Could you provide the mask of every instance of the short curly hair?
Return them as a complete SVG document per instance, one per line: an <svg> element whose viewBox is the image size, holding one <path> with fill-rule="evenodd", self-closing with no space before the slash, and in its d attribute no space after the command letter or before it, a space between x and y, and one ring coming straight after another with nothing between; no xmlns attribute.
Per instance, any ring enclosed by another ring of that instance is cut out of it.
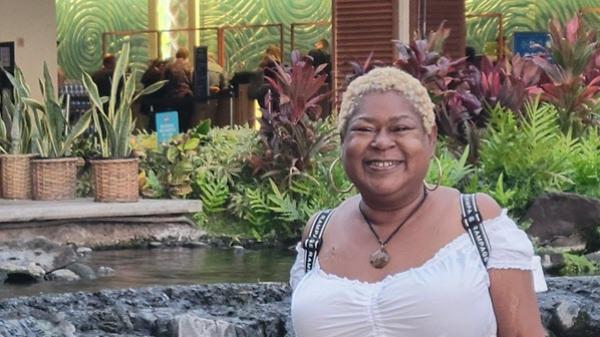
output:
<svg viewBox="0 0 600 337"><path fill-rule="evenodd" d="M416 79L409 74L395 67L380 67L372 70L366 74L357 78L350 83L343 95L338 120L338 130L343 141L345 136L350 118L356 113L363 97L368 94L373 93L382 93L390 91L394 91L398 93L408 100L415 110L421 116L423 126L426 132L430 133L435 122L434 106L425 87Z"/></svg>

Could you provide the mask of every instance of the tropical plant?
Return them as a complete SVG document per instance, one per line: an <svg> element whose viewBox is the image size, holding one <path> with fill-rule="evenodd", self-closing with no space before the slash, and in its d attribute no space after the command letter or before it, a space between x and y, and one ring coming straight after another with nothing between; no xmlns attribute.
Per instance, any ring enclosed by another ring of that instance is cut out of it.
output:
<svg viewBox="0 0 600 337"><path fill-rule="evenodd" d="M37 133L34 146L37 153L44 158L58 158L71 155L71 149L74 142L89 126L91 117L91 109L83 114L73 127L69 122L69 105L67 102L65 110L61 107L63 98L57 99L47 65L44 61L44 81L40 80L40 86L44 101L41 103L31 98L23 98L24 102L33 110L33 128Z"/></svg>
<svg viewBox="0 0 600 337"><path fill-rule="evenodd" d="M23 154L31 153L31 144L36 138L36 134L31 125L32 116L30 111L24 100L30 96L30 90L25 81L22 71L16 66L14 76L0 67L13 86L12 95L10 90L2 90L2 108L0 122L0 153Z"/></svg>
<svg viewBox="0 0 600 337"><path fill-rule="evenodd" d="M484 124L485 117L482 113L481 103L470 89L469 73L465 64L465 58L453 60L442 54L444 44L449 34L449 29L444 27L443 22L437 30L430 33L427 38L416 38L408 44L399 41L395 41L399 56L394 65L415 77L427 88L435 105L436 121L441 133L459 140L464 143L471 143L475 138L471 129ZM472 149L476 149L476 144L472 144Z"/></svg>
<svg viewBox="0 0 600 337"><path fill-rule="evenodd" d="M543 192L556 190L561 191L566 190L573 185L571 158L576 155L576 140L569 133L564 134L560 131L557 108L547 103L542 104L536 100L526 104L523 110L523 118L518 119L504 107L497 106L491 110L490 124L483 136L480 154L480 170L478 177L480 184L477 189L504 193L509 190L513 201L505 200L505 203L514 205L513 211L517 214L521 214L532 200Z"/></svg>
<svg viewBox="0 0 600 337"><path fill-rule="evenodd" d="M597 31L587 28L580 24L579 17L575 16L563 27L557 19L551 21L549 28L552 43L549 49L550 59L538 55L534 60L544 71L550 82L541 85L543 92L542 99L552 103L558 107L562 131L573 129L578 135L586 125L600 125L599 121L591 112L596 101L597 95L600 90L600 75L595 68L600 49L597 39Z"/></svg>
<svg viewBox="0 0 600 337"><path fill-rule="evenodd" d="M369 55L362 64L358 61L349 61L348 64L352 67L352 72L345 76L345 81L346 85L353 81L354 79L367 73L371 70L377 67L381 67L386 65L382 61L373 59L374 53L372 50Z"/></svg>
<svg viewBox="0 0 600 337"><path fill-rule="evenodd" d="M260 141L265 151L251 157L248 162L255 174L260 174L264 177L274 177L279 184L286 182L290 184L293 176L302 174L313 169L313 158L321 152L332 150L331 146L334 135L334 128L319 118L321 111L319 101L327 97L329 93L319 94L319 90L325 82L326 75L319 74L325 65L316 68L296 51L292 55L293 66L287 71L280 65L276 64L276 79L266 78L279 98L279 104L275 105L269 102L273 101L268 97L268 108L263 110L263 114L260 120Z"/></svg>
<svg viewBox="0 0 600 337"><path fill-rule="evenodd" d="M89 94L93 108L92 119L101 152L103 158L129 158L132 150L130 139L134 126L131 108L131 104L142 96L154 92L162 87L166 81L160 81L147 87L136 93L136 76L135 72L128 74L130 51L130 44L128 41L123 44L112 77L110 96L106 97L100 97L97 87L88 73L83 74L83 83ZM103 103L108 103L106 111Z"/></svg>
<svg viewBox="0 0 600 337"><path fill-rule="evenodd" d="M482 101L484 105L484 109L495 106L499 104L510 109L514 113L520 116L520 112L525 102L541 92L539 87L541 75L541 68L530 59L523 58L515 54L509 59L500 60L494 64L489 57L484 56L481 61L481 70L471 66L469 69L470 74L468 78L470 85L471 92Z"/></svg>
<svg viewBox="0 0 600 337"><path fill-rule="evenodd" d="M141 163L140 185L144 196L149 197L162 197L169 196L175 198L187 198L192 192L193 176L196 162L198 158L201 143L205 141L210 128L208 120L185 132L174 137L166 144L156 145L156 136L147 134L137 135L134 150L138 156L144 159ZM147 145L146 139L152 140L152 145Z"/></svg>

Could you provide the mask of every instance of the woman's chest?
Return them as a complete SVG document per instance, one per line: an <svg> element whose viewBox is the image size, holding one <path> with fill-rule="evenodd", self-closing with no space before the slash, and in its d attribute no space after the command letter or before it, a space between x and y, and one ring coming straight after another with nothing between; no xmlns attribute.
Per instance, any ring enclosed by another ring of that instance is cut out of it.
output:
<svg viewBox="0 0 600 337"><path fill-rule="evenodd" d="M292 316L298 336L398 336L405 332L410 336L450 336L473 337L492 336L488 332L495 329L495 320L488 291L488 280L486 271L475 258L471 262L471 254L467 252L453 257L433 260L420 267L386 277L380 282L366 283L339 277L333 274L326 273L317 265L313 271L306 275L294 292L292 303Z"/></svg>

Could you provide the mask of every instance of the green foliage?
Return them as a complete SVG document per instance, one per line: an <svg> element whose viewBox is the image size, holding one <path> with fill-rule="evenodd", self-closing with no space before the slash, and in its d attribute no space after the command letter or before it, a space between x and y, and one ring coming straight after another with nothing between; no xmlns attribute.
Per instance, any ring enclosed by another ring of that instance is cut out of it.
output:
<svg viewBox="0 0 600 337"><path fill-rule="evenodd" d="M193 193L194 175L194 171L197 166L200 145L205 139L209 129L209 123L205 122L183 134L178 135L174 137L165 145L156 146L154 142L151 147L144 147L146 142L145 139L151 138L155 141L155 137L151 137L147 135L138 136L135 149L136 153L142 157L141 167L143 172L142 177L142 195L155 198L167 196L175 198L186 198Z"/></svg>
<svg viewBox="0 0 600 337"><path fill-rule="evenodd" d="M58 158L71 155L71 148L76 139L88 128L91 118L91 109L83 114L75 125L71 126L69 122L69 106L68 102L65 109L62 108L62 98L58 99L56 98L52 79L49 73L48 68L46 63L44 63L44 81L40 80L40 87L44 99L42 103L30 98L23 98L24 102L33 110L33 120L32 129L36 131L37 135L34 146L34 152L38 153L45 158Z"/></svg>
<svg viewBox="0 0 600 337"><path fill-rule="evenodd" d="M221 128L210 129L207 134L197 134L198 128L176 138L166 146L157 149L149 148L148 143L149 135L139 135L136 141L136 152L140 152L142 159L141 166L144 173L143 194L148 197L177 196L171 193L174 168L183 162L191 163L192 169L185 171L185 180L191 187L191 192L185 197L202 199L204 209L194 217L200 225L213 232L242 234L252 236L258 239L276 238L280 240L297 237L306 222L312 214L321 209L336 207L348 194L336 193L329 178L329 169L335 158L340 156L337 151L318 153L312 158L313 164L311 169L295 173L292 180L282 176L262 177L253 175L252 168L248 166L248 159L254 156L262 150L257 131L246 127L237 127L233 129ZM350 185L346 178L341 165L333 165L331 173L335 185L344 188ZM200 141L195 149L185 150L185 143L194 138L195 134ZM327 125L326 130L332 129L332 125ZM171 180L166 172L170 172Z"/></svg>
<svg viewBox="0 0 600 337"><path fill-rule="evenodd" d="M292 67L286 70L276 63L276 79L266 78L278 99L274 99L269 92L267 102L268 108L262 111L260 134L260 145L264 150L251 156L248 161L254 175L262 174L262 178L273 177L280 186L291 184L293 177L311 171L314 167L314 158L320 153L331 151L335 136L335 129L331 124L320 119L321 108L318 103L330 94L319 94L320 88L325 84L326 76L320 73L324 66L315 69L309 59L294 51L292 55Z"/></svg>
<svg viewBox="0 0 600 337"><path fill-rule="evenodd" d="M519 120L504 108L497 106L491 110L491 118L489 128L483 137L480 155L480 168L478 175L481 190L492 191L500 197L506 206L514 206L513 211L520 214L532 199L544 192L554 190L564 190L573 185L571 158L577 155L576 148L577 141L572 138L570 134L564 134L560 132L556 108L548 104L541 104L537 101L526 104L523 113L523 118Z"/></svg>
<svg viewBox="0 0 600 337"><path fill-rule="evenodd" d="M223 176L217 178L214 173L208 171L207 173L196 178L195 182L199 189L200 195L200 199L202 200L203 210L206 213L215 213L224 211L229 195L229 187L227 183L227 178Z"/></svg>
<svg viewBox="0 0 600 337"><path fill-rule="evenodd" d="M2 90L2 108L0 122L0 153L25 154L31 153L31 145L37 136L32 126L32 113L29 108L24 102L30 95L30 90L25 81L22 71L16 66L14 76L9 73L0 67L13 86L12 96L9 90Z"/></svg>
<svg viewBox="0 0 600 337"><path fill-rule="evenodd" d="M120 52L112 77L110 96L106 97L100 97L97 87L89 74L84 73L83 83L89 94L93 108L92 119L101 152L103 158L129 158L132 150L130 142L130 137L134 128L134 122L131 109L131 104L142 96L154 92L162 87L166 81L160 81L147 87L136 93L136 72L129 73L130 43L126 42ZM104 103L108 103L108 110L105 111Z"/></svg>
<svg viewBox="0 0 600 337"><path fill-rule="evenodd" d="M560 273L562 275L586 275L595 274L599 270L597 265L593 262L588 259L584 256L577 255L569 253L563 253L565 264L563 268L561 268Z"/></svg>
<svg viewBox="0 0 600 337"><path fill-rule="evenodd" d="M572 178L574 182L573 191L574 192L589 196L600 197L600 135L598 129L594 128L590 128L586 130L585 134L580 137L575 145L575 154L571 160L572 166Z"/></svg>
<svg viewBox="0 0 600 337"><path fill-rule="evenodd" d="M469 148L467 145L460 156L454 155L449 149L446 143L442 138L438 142L436 150L436 156L437 160L433 160L430 165L426 179L431 184L436 184L438 183L443 186L449 186L461 189L467 182L467 178L476 170L471 164L467 163L469 152Z"/></svg>

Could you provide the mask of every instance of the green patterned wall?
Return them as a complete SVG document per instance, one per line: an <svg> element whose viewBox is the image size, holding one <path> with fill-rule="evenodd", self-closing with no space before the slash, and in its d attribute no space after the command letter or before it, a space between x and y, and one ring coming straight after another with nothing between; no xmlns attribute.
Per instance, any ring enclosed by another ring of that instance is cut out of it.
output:
<svg viewBox="0 0 600 337"><path fill-rule="evenodd" d="M81 69L91 73L100 67L102 54L102 33L108 31L137 30L148 29L148 0L56 0L57 26L57 39L60 43L58 47L58 62L65 72L67 78L81 78ZM137 36L132 39L132 61L134 67L141 67L146 63L148 52L148 36ZM116 52L119 48L119 39L111 38L109 42L109 52Z"/></svg>
<svg viewBox="0 0 600 337"><path fill-rule="evenodd" d="M69 78L81 78L81 69L90 72L100 68L102 49L102 33L106 31L139 30L148 29L148 0L56 0L59 45L58 50L58 62ZM199 27L211 27L229 25L283 23L285 40L284 49L284 56L289 58L290 46L290 24L296 22L331 21L331 0L197 0ZM275 28L262 28L257 30L229 31L225 34L226 68L230 71L256 68L263 50L269 45L279 43L279 31ZM331 25L296 28L296 48L306 52L312 47L313 42L321 38L326 38L331 41ZM188 24L187 0L167 0L168 10L158 9L158 16L170 15L170 28L186 28ZM149 57L149 40L152 35L137 35L132 38L132 56L135 67L144 67ZM198 33L199 44L208 45L211 51L216 53L217 38L215 33ZM187 38L187 34L162 34L163 39L173 38L172 48L184 44ZM108 52L115 52L119 49L120 39L111 37Z"/></svg>
<svg viewBox="0 0 600 337"><path fill-rule="evenodd" d="M497 12L504 14L504 26L507 42L512 41L512 33L516 31L547 31L548 21L552 18L559 18L563 23L572 17L583 7L600 7L600 0L482 0L465 0L466 14ZM473 46L478 52L482 51L486 41L495 41L497 34L497 21L489 19L467 19L467 45ZM600 31L600 17L595 14L586 14L583 20Z"/></svg>
<svg viewBox="0 0 600 337"><path fill-rule="evenodd" d="M198 17L201 27L210 27L226 25L283 23L285 40L284 47L284 56L289 58L290 46L290 24L296 22L321 21L331 21L331 0L201 0L199 10ZM230 71L246 69L251 70L257 67L263 50L270 44L279 44L279 30L275 28L261 28L256 30L228 31L225 35L225 46L227 58L226 68ZM306 52L310 49L315 41L321 38L327 38L330 42L331 25L314 27L299 27L296 31L296 48ZM216 38L215 33L202 33L200 37L200 43L208 45L211 51L216 51Z"/></svg>

